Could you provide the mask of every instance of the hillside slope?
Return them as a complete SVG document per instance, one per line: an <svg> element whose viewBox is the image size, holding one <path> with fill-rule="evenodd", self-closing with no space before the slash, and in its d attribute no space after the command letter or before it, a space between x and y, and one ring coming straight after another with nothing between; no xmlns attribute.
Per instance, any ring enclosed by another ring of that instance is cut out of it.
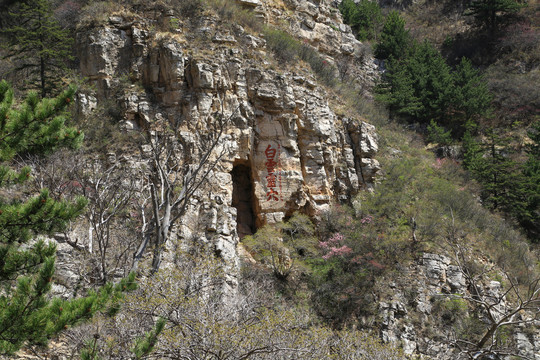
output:
<svg viewBox="0 0 540 360"><path fill-rule="evenodd" d="M437 158L425 148L423 137L390 120L387 112L373 101L373 88L381 75L369 43L356 40L350 27L344 24L335 0L158 1L151 4L135 1L77 2L73 70L80 86L72 119L86 134L86 146L76 154L64 153L33 162L36 182L28 191L47 186L59 198L88 197L87 213L65 233L54 236L59 258L53 294L69 298L138 270L140 289L127 295L116 317L100 314L90 322L66 330L47 348L29 345L16 356L30 359L32 350L44 356L99 358L282 359L399 359L403 358L452 359L503 357L540 358L540 311L537 255L520 233L500 216L483 209L478 199L478 187L454 160Z"/></svg>

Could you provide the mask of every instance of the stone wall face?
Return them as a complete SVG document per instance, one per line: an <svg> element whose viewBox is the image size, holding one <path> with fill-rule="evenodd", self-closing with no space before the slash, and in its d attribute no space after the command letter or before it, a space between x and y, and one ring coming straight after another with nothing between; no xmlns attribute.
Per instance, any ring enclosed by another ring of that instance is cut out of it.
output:
<svg viewBox="0 0 540 360"><path fill-rule="evenodd" d="M346 201L363 188L370 188L380 165L374 157L377 151L377 137L374 127L361 121L337 116L329 106L325 90L319 86L311 73L301 69L296 72L277 70L267 61L264 39L249 34L237 25L234 31L221 32L216 19L202 19L200 28L158 38L145 19L127 21L114 15L105 26L80 31L77 40L82 75L93 83L96 89L93 94L83 94L79 97L94 106L114 95L113 88L122 88L121 79L131 80L116 100L122 107L124 116L123 127L134 132L144 128L159 132L158 123L167 122L176 129L185 165L200 163L207 141L225 119L219 145L212 154L209 161L216 161L203 188L194 195L187 213L174 228L175 235L179 240L197 239L211 243L231 267L232 279L238 268L237 245L240 231L242 236L265 224L279 222L296 211L314 215L329 208L332 201ZM312 44L325 48L327 53L355 59L354 51L342 52L341 47L349 48L357 43L347 27L342 26L344 32L322 37ZM250 187L245 184L239 188L250 188L251 194L233 199L233 171L238 164L243 166L242 174L249 175ZM279 10L271 11L266 1L253 4L266 20L279 15ZM189 44L194 34L205 34L208 48L202 50ZM242 230L237 229L238 199L242 199L241 212ZM307 1L287 4L293 7L310 7ZM323 2L318 12L330 14L327 4ZM174 244L168 244L169 253L174 253ZM81 113L88 111L81 102ZM319 21L328 18L320 14Z"/></svg>

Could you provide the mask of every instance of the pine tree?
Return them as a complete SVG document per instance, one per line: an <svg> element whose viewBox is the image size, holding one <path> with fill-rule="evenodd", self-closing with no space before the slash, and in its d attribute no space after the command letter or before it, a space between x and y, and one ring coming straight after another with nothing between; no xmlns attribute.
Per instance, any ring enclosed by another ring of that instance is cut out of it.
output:
<svg viewBox="0 0 540 360"><path fill-rule="evenodd" d="M157 342L159 336L163 330L167 320L163 318L159 318L156 323L153 329L145 334L145 336L140 338L136 339L135 343L131 351L135 354L135 359L139 360L140 359L152 352Z"/></svg>
<svg viewBox="0 0 540 360"><path fill-rule="evenodd" d="M18 72L25 71L25 75L29 84L39 84L39 90L42 98L50 94L52 89L56 88L60 77L58 70L65 68L65 59L71 59L71 48L72 40L68 30L62 29L53 16L50 2L46 0L26 0L18 3L10 14L12 26L2 30L6 40L2 46L7 50L7 57L13 60L16 65L14 71Z"/></svg>
<svg viewBox="0 0 540 360"><path fill-rule="evenodd" d="M111 311L115 309L120 290L133 288L133 276L115 286L109 284L96 293L91 292L87 297L66 301L49 297L55 265L55 246L42 240L30 241L40 236L64 230L67 222L80 214L86 204L85 198L78 198L75 202L57 201L51 198L47 190L32 198L17 197L17 191L8 191L29 179L31 175L28 167L17 170L10 168L11 160L16 156L23 157L29 154L47 154L61 146L78 147L83 139L83 134L74 128L65 126L64 111L74 97L75 88L70 88L55 98L39 100L36 93L30 93L18 108L14 107L13 91L5 81L0 81L0 354L12 354L26 344L44 345L51 336L83 319L88 319L97 311L113 304Z"/></svg>
<svg viewBox="0 0 540 360"><path fill-rule="evenodd" d="M391 59L388 66L385 84L377 90L381 95L378 99L386 102L395 113L408 117L412 120L427 123L433 120L441 123L447 112L450 104L453 81L449 67L440 54L428 41L419 44L415 43L411 48L408 55L401 60Z"/></svg>
<svg viewBox="0 0 540 360"><path fill-rule="evenodd" d="M411 39L409 31L405 29L405 20L401 17L397 11L392 11L387 17L380 36L380 39L375 48L375 57L379 59L400 59L405 56L410 45Z"/></svg>
<svg viewBox="0 0 540 360"><path fill-rule="evenodd" d="M520 222L527 232L530 238L538 242L540 241L540 120L533 125L532 130L528 133L529 137L533 142L527 146L528 159L523 166L523 174L525 178L524 195L526 202L517 215Z"/></svg>
<svg viewBox="0 0 540 360"><path fill-rule="evenodd" d="M491 110L491 103L492 97L485 80L476 69L474 69L470 61L464 57L453 73L453 81L454 85L451 102L450 117L455 133L458 135L462 134L467 123L472 121L477 122L478 118L488 116Z"/></svg>
<svg viewBox="0 0 540 360"><path fill-rule="evenodd" d="M347 24L352 26L353 20L358 10L357 9L356 3L352 0L344 0L340 3L339 8L341 13L343 17L343 21Z"/></svg>
<svg viewBox="0 0 540 360"><path fill-rule="evenodd" d="M451 99L451 92L453 88L453 81L450 68L446 63L444 59L437 49L426 40L421 44L415 46L412 54L408 63L408 68L411 76L414 81L413 86L418 97L423 105L423 109L415 114L416 118L421 122L428 122L432 119L436 120L440 123L445 119Z"/></svg>
<svg viewBox="0 0 540 360"><path fill-rule="evenodd" d="M487 29L492 34L495 32L508 16L518 11L524 6L515 0L474 0L469 4L468 15L474 16L475 20L478 25Z"/></svg>
<svg viewBox="0 0 540 360"><path fill-rule="evenodd" d="M521 173L519 164L509 157L510 149L507 145L509 141L496 133L494 129L490 129L486 131L487 138L485 142L481 144L476 142L466 133L464 140L465 154L464 165L470 170L474 177L482 186L481 196L486 206L493 209L502 210L510 214L515 216L517 209L522 208L526 200L523 193L523 188L525 180Z"/></svg>
<svg viewBox="0 0 540 360"><path fill-rule="evenodd" d="M386 103L392 113L403 116L409 116L418 112L423 108L423 104L415 92L414 85L414 79L411 77L407 67L402 62L392 59L387 64L387 70L384 81L376 87L376 100Z"/></svg>
<svg viewBox="0 0 540 360"><path fill-rule="evenodd" d="M482 165L482 157L483 153L481 145L478 141L474 138L472 129L468 128L465 133L462 139L463 153L463 167L468 170L473 171L473 169L479 169Z"/></svg>
<svg viewBox="0 0 540 360"><path fill-rule="evenodd" d="M345 23L349 24L353 30L356 36L360 40L372 39L376 38L379 26L382 24L382 15L381 10L376 1L366 0L361 0L358 2L351 0L343 0L339 7L342 13Z"/></svg>

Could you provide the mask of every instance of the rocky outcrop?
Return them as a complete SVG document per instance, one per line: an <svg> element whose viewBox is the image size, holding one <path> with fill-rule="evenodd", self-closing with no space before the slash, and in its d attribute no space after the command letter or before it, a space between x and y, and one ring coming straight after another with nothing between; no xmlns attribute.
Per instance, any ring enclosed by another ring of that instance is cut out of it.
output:
<svg viewBox="0 0 540 360"><path fill-rule="evenodd" d="M286 0L287 11L281 11L274 9L275 17L286 21L290 26L290 33L294 34L304 42L312 46L321 54L325 55L328 62L338 68L340 77L357 85L358 90L362 91L364 96L370 97L372 89L379 76L377 63L371 53L370 47L365 45L356 39L350 27L342 22L342 18L338 8L339 1L331 0L312 1L306 0ZM274 1L267 1L270 7Z"/></svg>
<svg viewBox="0 0 540 360"><path fill-rule="evenodd" d="M178 239L199 239L210 242L232 268L237 268L238 257L236 247L239 237L250 233L262 225L281 221L297 210L312 215L327 209L333 200L347 201L362 188L370 188L380 165L374 157L377 151L377 137L374 127L357 119L344 118L336 115L329 106L326 92L317 85L313 76L306 70L294 72L272 70L264 59L253 54L254 49L264 50L264 40L239 30L225 34L217 29L205 30L212 40L204 54L198 53L178 36L160 37L151 34L141 22L126 22L116 19L106 26L79 33L78 38L82 74L96 86L95 94L80 96L84 103L95 96L99 102L111 96L113 88L128 74L130 82L142 85L124 86L117 100L124 112L123 129L151 129L159 131L155 124L166 121L176 128L186 165L199 163L205 153L206 141L217 129L224 131L210 160L218 160L211 170L204 188L194 195L187 213L175 229Z"/></svg>
<svg viewBox="0 0 540 360"><path fill-rule="evenodd" d="M412 356L419 356L424 359L440 359L447 360L468 358L452 345L453 341L464 336L460 331L472 331L468 325L460 330L458 323L462 323L466 319L477 321L481 324L489 323L482 311L471 312L472 304L463 299L468 298L472 287L465 277L462 268L454 264L448 256L425 252L416 262L400 274L399 283L384 284L392 290L389 295L382 297L379 302L380 325L381 337L385 342L401 343L405 353ZM506 341L512 341L519 355L537 360L540 348L537 340L539 335L532 324L527 330L525 325L516 327L512 333L508 333ZM511 305L503 294L508 290L503 288L501 282L487 279L478 280L475 284L476 290L485 295L487 299L503 299L493 305L500 308L500 314L504 313ZM479 325L485 333L488 325ZM523 312L523 316L529 316Z"/></svg>
<svg viewBox="0 0 540 360"><path fill-rule="evenodd" d="M338 69L340 78L356 85L357 90L361 91L365 97L371 97L371 91L379 76L378 65L371 53L370 46L364 44L356 39L350 27L343 23L338 6L341 1L331 0L285 0L281 1L269 0L237 0L237 2L252 10L263 21L283 27L284 23L288 25L287 31L305 44L309 45L318 51L325 59L329 66L334 66Z"/></svg>

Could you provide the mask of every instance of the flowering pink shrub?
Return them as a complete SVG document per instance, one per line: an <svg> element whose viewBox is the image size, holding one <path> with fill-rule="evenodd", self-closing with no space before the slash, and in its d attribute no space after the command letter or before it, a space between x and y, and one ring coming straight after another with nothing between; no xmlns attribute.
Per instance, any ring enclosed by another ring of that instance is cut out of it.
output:
<svg viewBox="0 0 540 360"><path fill-rule="evenodd" d="M316 289L315 296L318 311L326 318L339 321L349 319L351 314L369 313L372 309L373 300L370 294L378 276L386 270L386 262L388 258L386 235L382 231L382 226L386 225L386 220L383 216L373 215L366 211L360 215L344 206L334 206L330 214L325 214L322 227L324 236L318 243L320 253L319 257L312 262L313 270L313 284Z"/></svg>
<svg viewBox="0 0 540 360"><path fill-rule="evenodd" d="M374 216L368 215L364 217L361 220L361 224L368 224L372 223L374 218L372 217Z"/></svg>
<svg viewBox="0 0 540 360"><path fill-rule="evenodd" d="M333 257L338 256L344 256L350 254L352 251L352 249L346 245L342 244L345 238L341 233L335 233L331 238L323 242L319 242L319 246L324 250L329 251L321 257L326 260L327 260Z"/></svg>
<svg viewBox="0 0 540 360"><path fill-rule="evenodd" d="M331 248L329 252L323 256L321 257L326 260L327 260L335 256L343 256L351 253L352 251L352 249L345 245L341 246L343 247L337 248Z"/></svg>
<svg viewBox="0 0 540 360"><path fill-rule="evenodd" d="M445 162L445 159L437 158L435 163L432 164L432 166L436 169L441 169L441 168Z"/></svg>
<svg viewBox="0 0 540 360"><path fill-rule="evenodd" d="M339 233L335 233L331 238L324 242L319 242L319 245L324 249L328 249L337 245L340 245L344 239L344 237L343 235Z"/></svg>

